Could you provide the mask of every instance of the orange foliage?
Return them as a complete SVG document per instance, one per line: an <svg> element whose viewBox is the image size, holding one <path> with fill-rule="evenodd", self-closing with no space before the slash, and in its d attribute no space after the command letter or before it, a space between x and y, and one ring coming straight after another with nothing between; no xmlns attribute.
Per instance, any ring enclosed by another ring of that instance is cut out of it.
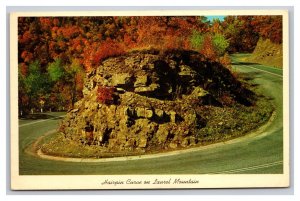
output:
<svg viewBox="0 0 300 201"><path fill-rule="evenodd" d="M59 32L63 37L68 39L71 38L75 37L81 33L82 33L82 29L81 31L80 27L76 26L66 26L61 28L58 30L58 34Z"/></svg>
<svg viewBox="0 0 300 201"><path fill-rule="evenodd" d="M125 32L124 37L123 42L124 40L124 45L129 49L134 48L136 44L132 36L126 33Z"/></svg>
<svg viewBox="0 0 300 201"><path fill-rule="evenodd" d="M127 16L125 17L59 17L19 18L19 41L21 54L25 50L30 53L21 56L21 62L29 62L37 59L41 61L42 67L56 58L62 58L65 63L70 63L73 58L77 58L87 71L95 67L100 62L107 57L120 55L132 49L155 48L163 51L171 49L191 49L189 41L194 30L205 35L208 31L223 34L227 37L232 47L228 48L232 51L244 51L251 50L256 43L258 32L262 37L269 38L274 42L280 43L282 40L282 20L281 16L227 16L223 22L216 21L212 24L205 23L200 16ZM211 38L207 37L204 41L204 47L201 51L204 55L212 59L216 59L215 52L211 44ZM234 28L234 32L230 29L225 29L231 24ZM225 58L222 59L226 64Z"/></svg>
<svg viewBox="0 0 300 201"><path fill-rule="evenodd" d="M26 76L28 71L28 68L26 64L25 63L21 63L20 66L20 71L23 76Z"/></svg>
<svg viewBox="0 0 300 201"><path fill-rule="evenodd" d="M133 16L115 17L108 16L104 17L18 17L18 36L19 66L21 75L26 75L28 70L28 64L34 61L39 60L43 73L48 65L56 59L61 59L64 66L70 65L75 58L78 62L79 70L87 72L97 67L104 59L108 57L121 55L134 49L155 48L161 51L165 51L175 49L181 49L190 50L190 40L193 32L199 33L205 37L199 51L208 58L213 60L217 60L217 54L213 45L211 36L209 36L209 32L222 34L230 43L230 48L231 52L240 52L253 50L259 37L270 38L271 42L282 43L282 16L227 16L224 21L211 24L206 22L203 17L199 16ZM57 90L62 96L64 100L68 100L70 102L74 100L68 92L72 91L72 87L66 83L61 83L61 89ZM76 86L76 90L79 92L83 84L83 74L75 74ZM218 60L225 66L230 66L230 57L226 54ZM109 96L103 92L105 98L100 97L100 101L110 100Z"/></svg>
<svg viewBox="0 0 300 201"><path fill-rule="evenodd" d="M114 41L110 39L105 40L107 41L102 42L100 46L96 52L93 59L93 64L97 65L104 59L113 56L117 56L121 55L125 53L125 49L123 45L120 43Z"/></svg>
<svg viewBox="0 0 300 201"><path fill-rule="evenodd" d="M201 48L200 53L204 55L206 57L213 60L216 60L217 56L217 54L215 50L214 49L212 41L212 37L210 35L206 35L204 40L202 50Z"/></svg>
<svg viewBox="0 0 300 201"><path fill-rule="evenodd" d="M52 24L51 19L48 17L42 17L40 18L39 18L42 29L46 29L45 30L49 29L50 26L51 28Z"/></svg>
<svg viewBox="0 0 300 201"><path fill-rule="evenodd" d="M224 66L228 68L232 67L231 66L231 60L228 53L225 53L224 56L220 57L219 62Z"/></svg>
<svg viewBox="0 0 300 201"><path fill-rule="evenodd" d="M75 75L76 89L77 91L81 91L83 88L84 82L84 78L82 74L78 73Z"/></svg>
<svg viewBox="0 0 300 201"><path fill-rule="evenodd" d="M23 35L19 37L19 42L22 43L26 43L30 42L31 38L31 36L30 31L25 31Z"/></svg>
<svg viewBox="0 0 300 201"><path fill-rule="evenodd" d="M54 26L58 26L59 24L59 20L56 18L53 19L53 24Z"/></svg>
<svg viewBox="0 0 300 201"><path fill-rule="evenodd" d="M137 41L137 45L144 47L154 47L159 49L163 46L166 33L166 21L164 17L158 16L141 16L138 22L137 31L138 36Z"/></svg>
<svg viewBox="0 0 300 201"><path fill-rule="evenodd" d="M21 54L21 57L24 61L25 62L27 63L31 61L33 57L33 54L25 50L25 52L24 50Z"/></svg>
<svg viewBox="0 0 300 201"><path fill-rule="evenodd" d="M272 42L277 43L282 43L282 16L255 16L251 23L255 28L255 29L260 35L261 36L266 39L270 39Z"/></svg>

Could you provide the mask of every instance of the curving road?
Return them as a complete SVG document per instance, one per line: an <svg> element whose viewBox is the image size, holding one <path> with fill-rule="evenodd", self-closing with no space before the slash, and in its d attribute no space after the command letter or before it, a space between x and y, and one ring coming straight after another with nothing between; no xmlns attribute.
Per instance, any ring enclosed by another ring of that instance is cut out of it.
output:
<svg viewBox="0 0 300 201"><path fill-rule="evenodd" d="M243 63L238 63L237 56L233 58L234 63L233 68L237 71L244 73L247 76L251 76L258 87L273 103L276 107L276 115L274 120L268 126L262 134L251 137L244 137L236 142L226 142L219 146L213 146L204 150L150 159L146 159L116 162L94 163L81 163L54 161L39 158L26 153L25 149L41 135L51 130L56 129L63 113L51 113L52 117L41 120L20 120L19 130L20 172L21 175L33 175L37 174L46 175L67 175L92 174L94 175L117 174L213 174L221 173L228 174L262 174L266 173L279 174L283 173L283 109L282 105L283 101L283 83L282 70L266 66Z"/></svg>

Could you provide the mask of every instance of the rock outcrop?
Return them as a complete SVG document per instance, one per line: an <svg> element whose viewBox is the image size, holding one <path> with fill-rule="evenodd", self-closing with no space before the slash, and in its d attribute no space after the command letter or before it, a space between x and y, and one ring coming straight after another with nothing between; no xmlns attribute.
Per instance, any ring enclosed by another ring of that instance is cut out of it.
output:
<svg viewBox="0 0 300 201"><path fill-rule="evenodd" d="M247 58L245 58L245 62L256 63L274 67L283 68L283 45L281 44L277 44L272 42L268 39L264 39L260 38L252 54Z"/></svg>
<svg viewBox="0 0 300 201"><path fill-rule="evenodd" d="M136 150L145 151L158 148L163 149L173 149L195 145L198 141L197 131L205 126L206 122L197 109L200 105L212 105L220 107L229 103L224 101L224 95L233 102L250 106L252 93L243 87L232 75L229 70L218 63L207 60L199 53L188 51L176 51L160 54L154 52L137 52L118 57L105 59L99 67L87 75L83 92L84 98L76 103L73 110L69 111L60 128L67 138L89 145L98 145L113 151L132 151ZM107 89L107 93L102 93Z"/></svg>

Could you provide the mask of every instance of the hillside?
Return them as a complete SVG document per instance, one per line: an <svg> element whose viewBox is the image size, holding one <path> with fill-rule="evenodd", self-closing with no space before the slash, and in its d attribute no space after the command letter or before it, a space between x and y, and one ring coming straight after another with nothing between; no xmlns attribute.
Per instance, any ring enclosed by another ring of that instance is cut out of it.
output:
<svg viewBox="0 0 300 201"><path fill-rule="evenodd" d="M249 62L257 63L275 67L282 68L283 64L283 51L282 44L277 44L272 42L268 39L264 40L265 39L260 38L252 54L246 61Z"/></svg>

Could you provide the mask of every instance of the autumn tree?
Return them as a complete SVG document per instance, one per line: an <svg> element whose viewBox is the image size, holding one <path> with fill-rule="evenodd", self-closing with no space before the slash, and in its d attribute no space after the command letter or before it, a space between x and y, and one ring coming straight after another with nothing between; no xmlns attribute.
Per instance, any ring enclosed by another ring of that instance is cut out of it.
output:
<svg viewBox="0 0 300 201"><path fill-rule="evenodd" d="M223 29L221 21L217 18L215 19L213 19L210 29L211 33L214 34L218 34L218 35L222 33L223 33Z"/></svg>
<svg viewBox="0 0 300 201"><path fill-rule="evenodd" d="M213 45L213 43L212 36L208 34L209 35L205 35L203 45L200 51L200 53L204 55L206 57L212 60L216 60L218 55L217 54L217 53Z"/></svg>
<svg viewBox="0 0 300 201"><path fill-rule="evenodd" d="M275 43L282 43L282 16L226 16L224 20L215 20L211 22L204 16L114 16L90 17L18 17L18 52L19 74L19 107L26 108L36 107L32 101L39 98L46 101L45 106L53 108L59 105L65 107L72 106L82 95L83 81L86 73L98 68L102 61L109 57L121 55L134 50L153 48L163 51L176 49L195 50L214 60L218 60L229 65L230 61L227 51L231 53L238 52L250 52L254 50L259 37L269 39Z"/></svg>
<svg viewBox="0 0 300 201"><path fill-rule="evenodd" d="M259 38L258 34L255 30L255 28L252 23L253 19L254 19L253 16L226 16L223 22L222 23L223 31L224 29L223 34L225 37L229 42L229 47L228 51L232 53L235 52L252 52L254 49Z"/></svg>
<svg viewBox="0 0 300 201"><path fill-rule="evenodd" d="M254 16L253 19L252 24L255 28L255 32L256 30L261 38L262 37L264 39L270 39L273 43L277 43L278 44L282 43L282 16Z"/></svg>
<svg viewBox="0 0 300 201"><path fill-rule="evenodd" d="M83 85L83 72L82 68L79 63L75 58L70 65L65 65L63 64L61 59L58 59L51 63L50 63L47 69L50 77L54 85L56 85L57 86L53 87L54 92L61 94L62 95L58 98L52 98L54 99L59 103L65 102L63 103L69 102L69 107L73 107L76 101L80 98L81 98L81 92ZM70 92L66 93L66 88Z"/></svg>
<svg viewBox="0 0 300 201"><path fill-rule="evenodd" d="M82 91L83 85L84 73L82 68L78 60L74 59L70 65L66 66L66 82L69 83L69 84L71 88L71 103L72 107L74 106L75 102L82 98Z"/></svg>

